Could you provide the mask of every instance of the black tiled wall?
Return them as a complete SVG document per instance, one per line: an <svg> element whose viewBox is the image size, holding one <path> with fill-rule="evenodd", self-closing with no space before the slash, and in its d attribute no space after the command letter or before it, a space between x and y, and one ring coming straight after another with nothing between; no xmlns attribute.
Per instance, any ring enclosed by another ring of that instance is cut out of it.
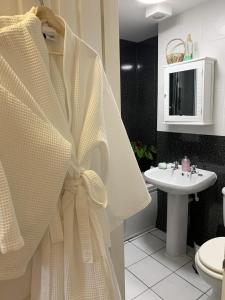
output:
<svg viewBox="0 0 225 300"><path fill-rule="evenodd" d="M205 135L189 134L165 132L157 132L158 161L162 161L171 162L177 160L181 160L186 154L190 159L192 164L197 164L199 168L205 169L216 173L218 177L216 184L199 194L199 202L191 202L189 208L189 229L188 236L189 244L192 244L194 240L200 245L205 242L205 241L218 235L224 235L223 220L223 200L221 191L225 184L225 137L219 136ZM162 192L159 192L159 203L158 212L157 227L163 230L166 230L166 194Z"/></svg>
<svg viewBox="0 0 225 300"><path fill-rule="evenodd" d="M144 144L151 145L156 145L157 131L157 81L158 59L158 41L157 37L155 37L138 43L122 40L120 42L120 52L121 66L128 65L132 65L132 69L125 71L121 69L121 111L123 120L130 140L141 140Z"/></svg>
<svg viewBox="0 0 225 300"><path fill-rule="evenodd" d="M136 43L123 40L120 40L120 55L121 77L121 110L122 118L128 134L130 140L134 140L138 135L137 117L138 103L137 80L137 59L136 61L137 54ZM127 71L121 69L124 65L128 65L132 66L132 69Z"/></svg>

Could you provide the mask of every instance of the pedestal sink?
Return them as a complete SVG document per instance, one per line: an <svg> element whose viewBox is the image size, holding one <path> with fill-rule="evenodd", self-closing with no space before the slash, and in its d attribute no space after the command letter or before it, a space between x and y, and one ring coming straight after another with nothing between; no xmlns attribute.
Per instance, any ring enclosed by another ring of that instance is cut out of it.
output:
<svg viewBox="0 0 225 300"><path fill-rule="evenodd" d="M173 257L185 255L186 253L187 234L188 212L189 194L197 193L204 190L215 183L218 176L213 172L200 169L196 169L196 173L192 174L189 172L182 172L181 165L176 169L171 168L165 169L154 168L147 170L144 174L146 181L154 185L159 189L167 193L167 229L166 250L168 255Z"/></svg>

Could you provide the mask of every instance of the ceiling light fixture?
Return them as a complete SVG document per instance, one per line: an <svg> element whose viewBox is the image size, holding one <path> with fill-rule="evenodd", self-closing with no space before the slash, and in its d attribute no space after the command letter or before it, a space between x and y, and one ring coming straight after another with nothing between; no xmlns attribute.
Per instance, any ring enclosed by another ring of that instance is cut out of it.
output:
<svg viewBox="0 0 225 300"><path fill-rule="evenodd" d="M122 70L124 71L128 71L132 70L134 66L131 64L123 64L121 67Z"/></svg>
<svg viewBox="0 0 225 300"><path fill-rule="evenodd" d="M164 0L138 0L138 2L150 5L152 4L156 4L161 3L166 1Z"/></svg>
<svg viewBox="0 0 225 300"><path fill-rule="evenodd" d="M160 4L152 5L146 8L146 18L150 18L153 21L158 23L159 22L166 19L167 18L172 16L172 7L167 3L162 3Z"/></svg>

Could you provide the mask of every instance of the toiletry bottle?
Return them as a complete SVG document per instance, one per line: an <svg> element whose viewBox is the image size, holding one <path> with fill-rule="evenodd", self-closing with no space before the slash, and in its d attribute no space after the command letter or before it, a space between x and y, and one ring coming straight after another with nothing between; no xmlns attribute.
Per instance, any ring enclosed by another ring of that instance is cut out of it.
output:
<svg viewBox="0 0 225 300"><path fill-rule="evenodd" d="M190 161L186 155L182 160L182 171L185 172L189 172L191 168L191 164Z"/></svg>
<svg viewBox="0 0 225 300"><path fill-rule="evenodd" d="M186 48L184 60L191 60L193 57L193 44L191 36L191 34L189 34L187 35L186 44Z"/></svg>

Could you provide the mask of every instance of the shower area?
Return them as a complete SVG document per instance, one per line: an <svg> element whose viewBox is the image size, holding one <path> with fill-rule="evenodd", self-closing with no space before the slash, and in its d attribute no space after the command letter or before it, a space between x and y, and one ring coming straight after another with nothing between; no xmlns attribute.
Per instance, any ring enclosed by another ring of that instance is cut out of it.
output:
<svg viewBox="0 0 225 300"><path fill-rule="evenodd" d="M157 161L157 90L158 56L158 38L154 37L140 42L133 42L124 40L120 40L120 57L121 79L121 110L122 118L141 170L143 172L151 166L155 166ZM124 228L124 240L127 240L140 234L156 227L156 223L158 207L157 200L157 191L155 187L146 183L149 192L152 198L152 203L142 211L125 221ZM142 156L143 151L147 154Z"/></svg>

